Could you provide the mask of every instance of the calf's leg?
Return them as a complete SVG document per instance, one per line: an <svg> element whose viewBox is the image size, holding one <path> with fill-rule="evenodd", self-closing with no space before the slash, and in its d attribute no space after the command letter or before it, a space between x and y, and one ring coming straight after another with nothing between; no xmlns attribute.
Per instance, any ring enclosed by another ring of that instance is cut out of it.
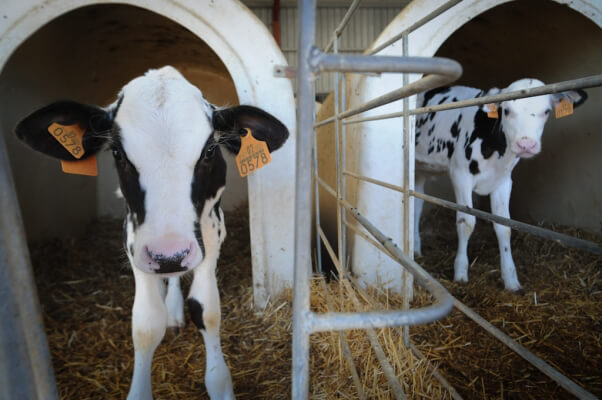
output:
<svg viewBox="0 0 602 400"><path fill-rule="evenodd" d="M493 225L497 236L500 254L501 269L501 273L506 289L516 291L521 287L517 277L516 267L512 257L510 240L511 234L511 229L506 226L494 223ZM491 193L490 197L491 205L491 209L494 214L507 218L510 218L509 209L509 203L512 185L512 181L509 176L496 190Z"/></svg>
<svg viewBox="0 0 602 400"><path fill-rule="evenodd" d="M424 200L414 197L414 254L418 256L422 256L421 245L421 241L419 227L420 220L423 208ZM417 192L424 193L424 188L426 177L423 175L416 173L415 178L415 191Z"/></svg>
<svg viewBox="0 0 602 400"><path fill-rule="evenodd" d="M127 400L152 400L151 375L151 368L154 351L164 336L167 323L167 310L163 301L162 290L163 282L161 278L147 274L133 267L135 282L135 296L132 313L132 334L135 353L133 378Z"/></svg>
<svg viewBox="0 0 602 400"><path fill-rule="evenodd" d="M456 215L456 220L458 239L458 246L454 264L454 280L460 282L468 282L468 259L467 252L468 242L473 231L476 221L476 217L458 211ZM457 204L472 207L472 182L467 178L463 176L454 177L452 174L452 180Z"/></svg>
<svg viewBox="0 0 602 400"><path fill-rule="evenodd" d="M165 303L167 308L167 327L181 327L185 325L183 306L184 308L184 303L180 285L180 277L172 277L168 279L167 292L165 299Z"/></svg>
<svg viewBox="0 0 602 400"><path fill-rule="evenodd" d="M205 385L211 399L234 399L231 375L223 357L219 333L221 315L220 306L220 300L215 272L216 258L212 260L208 260L195 269L188 301L189 310L193 321L199 329L203 337L206 348L206 362Z"/></svg>

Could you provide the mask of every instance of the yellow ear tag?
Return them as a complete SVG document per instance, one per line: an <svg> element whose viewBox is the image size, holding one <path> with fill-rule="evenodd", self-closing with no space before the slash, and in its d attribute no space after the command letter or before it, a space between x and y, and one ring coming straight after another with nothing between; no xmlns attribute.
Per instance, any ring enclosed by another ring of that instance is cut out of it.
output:
<svg viewBox="0 0 602 400"><path fill-rule="evenodd" d="M555 109L555 113L556 119L558 119L573 114L573 103L565 99L562 99L558 104Z"/></svg>
<svg viewBox="0 0 602 400"><path fill-rule="evenodd" d="M48 132L68 151L79 161L61 161L62 169L65 173L93 176L98 176L97 168L96 157L93 155L83 160L80 160L85 153L82 143L83 136L85 131L77 124L73 125L64 125L54 122L48 128Z"/></svg>
<svg viewBox="0 0 602 400"><path fill-rule="evenodd" d="M488 104L489 111L487 112L487 116L490 118L494 119L498 119L499 117L497 108L496 104Z"/></svg>
<svg viewBox="0 0 602 400"><path fill-rule="evenodd" d="M266 142L257 140L253 137L250 129L246 128L247 134L241 138L241 147L236 159L236 163L241 177L244 177L257 170L263 167L271 162L271 156Z"/></svg>

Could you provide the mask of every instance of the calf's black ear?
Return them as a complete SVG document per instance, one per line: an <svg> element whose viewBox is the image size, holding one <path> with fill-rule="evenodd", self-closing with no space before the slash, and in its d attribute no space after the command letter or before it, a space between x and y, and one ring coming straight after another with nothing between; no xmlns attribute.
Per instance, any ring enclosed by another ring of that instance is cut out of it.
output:
<svg viewBox="0 0 602 400"><path fill-rule="evenodd" d="M70 101L61 101L49 105L34 112L18 123L15 129L15 133L18 138L36 151L61 160L72 161L78 160L49 132L49 127L54 123L66 126L78 124L84 131L82 139L82 145L84 153L79 159L84 159L98 152L108 140L110 131L113 125L113 118L111 113L99 107Z"/></svg>
<svg viewBox="0 0 602 400"><path fill-rule="evenodd" d="M588 97L587 93L581 89L571 90L554 94L552 96L552 102L553 107L556 107L560 101L564 99L572 103L573 103L573 107L578 107L586 101Z"/></svg>
<svg viewBox="0 0 602 400"><path fill-rule="evenodd" d="M220 144L224 144L227 149L233 153L238 154L241 144L241 136L247 135L245 128L250 129L254 138L266 142L270 153L281 147L289 135L288 129L275 117L261 109L251 106L243 105L233 107L224 109L216 109L213 114L212 124L216 133L216 139Z"/></svg>

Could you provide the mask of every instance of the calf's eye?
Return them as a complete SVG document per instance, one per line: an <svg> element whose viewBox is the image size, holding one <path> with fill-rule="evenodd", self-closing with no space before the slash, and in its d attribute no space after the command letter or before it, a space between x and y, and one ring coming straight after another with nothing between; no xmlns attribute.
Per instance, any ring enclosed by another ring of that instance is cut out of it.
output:
<svg viewBox="0 0 602 400"><path fill-rule="evenodd" d="M120 150L116 148L113 148L112 151L113 156L116 161L118 161L118 162L123 160L123 156Z"/></svg>
<svg viewBox="0 0 602 400"><path fill-rule="evenodd" d="M510 114L510 110L506 108L505 110L504 108L504 115L507 116Z"/></svg>

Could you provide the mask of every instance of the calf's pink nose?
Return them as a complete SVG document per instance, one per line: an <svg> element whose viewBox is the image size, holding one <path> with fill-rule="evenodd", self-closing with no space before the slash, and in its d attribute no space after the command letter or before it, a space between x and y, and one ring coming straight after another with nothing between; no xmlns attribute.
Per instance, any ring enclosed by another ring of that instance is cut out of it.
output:
<svg viewBox="0 0 602 400"><path fill-rule="evenodd" d="M165 236L153 240L147 243L145 247L145 256L147 265L151 267L155 273L171 273L184 271L191 267L190 263L195 257L196 248L190 240L176 236Z"/></svg>
<svg viewBox="0 0 602 400"><path fill-rule="evenodd" d="M537 142L531 139L525 138L523 138L519 140L518 139L517 144L520 149L524 151L530 151L535 149L537 145Z"/></svg>

